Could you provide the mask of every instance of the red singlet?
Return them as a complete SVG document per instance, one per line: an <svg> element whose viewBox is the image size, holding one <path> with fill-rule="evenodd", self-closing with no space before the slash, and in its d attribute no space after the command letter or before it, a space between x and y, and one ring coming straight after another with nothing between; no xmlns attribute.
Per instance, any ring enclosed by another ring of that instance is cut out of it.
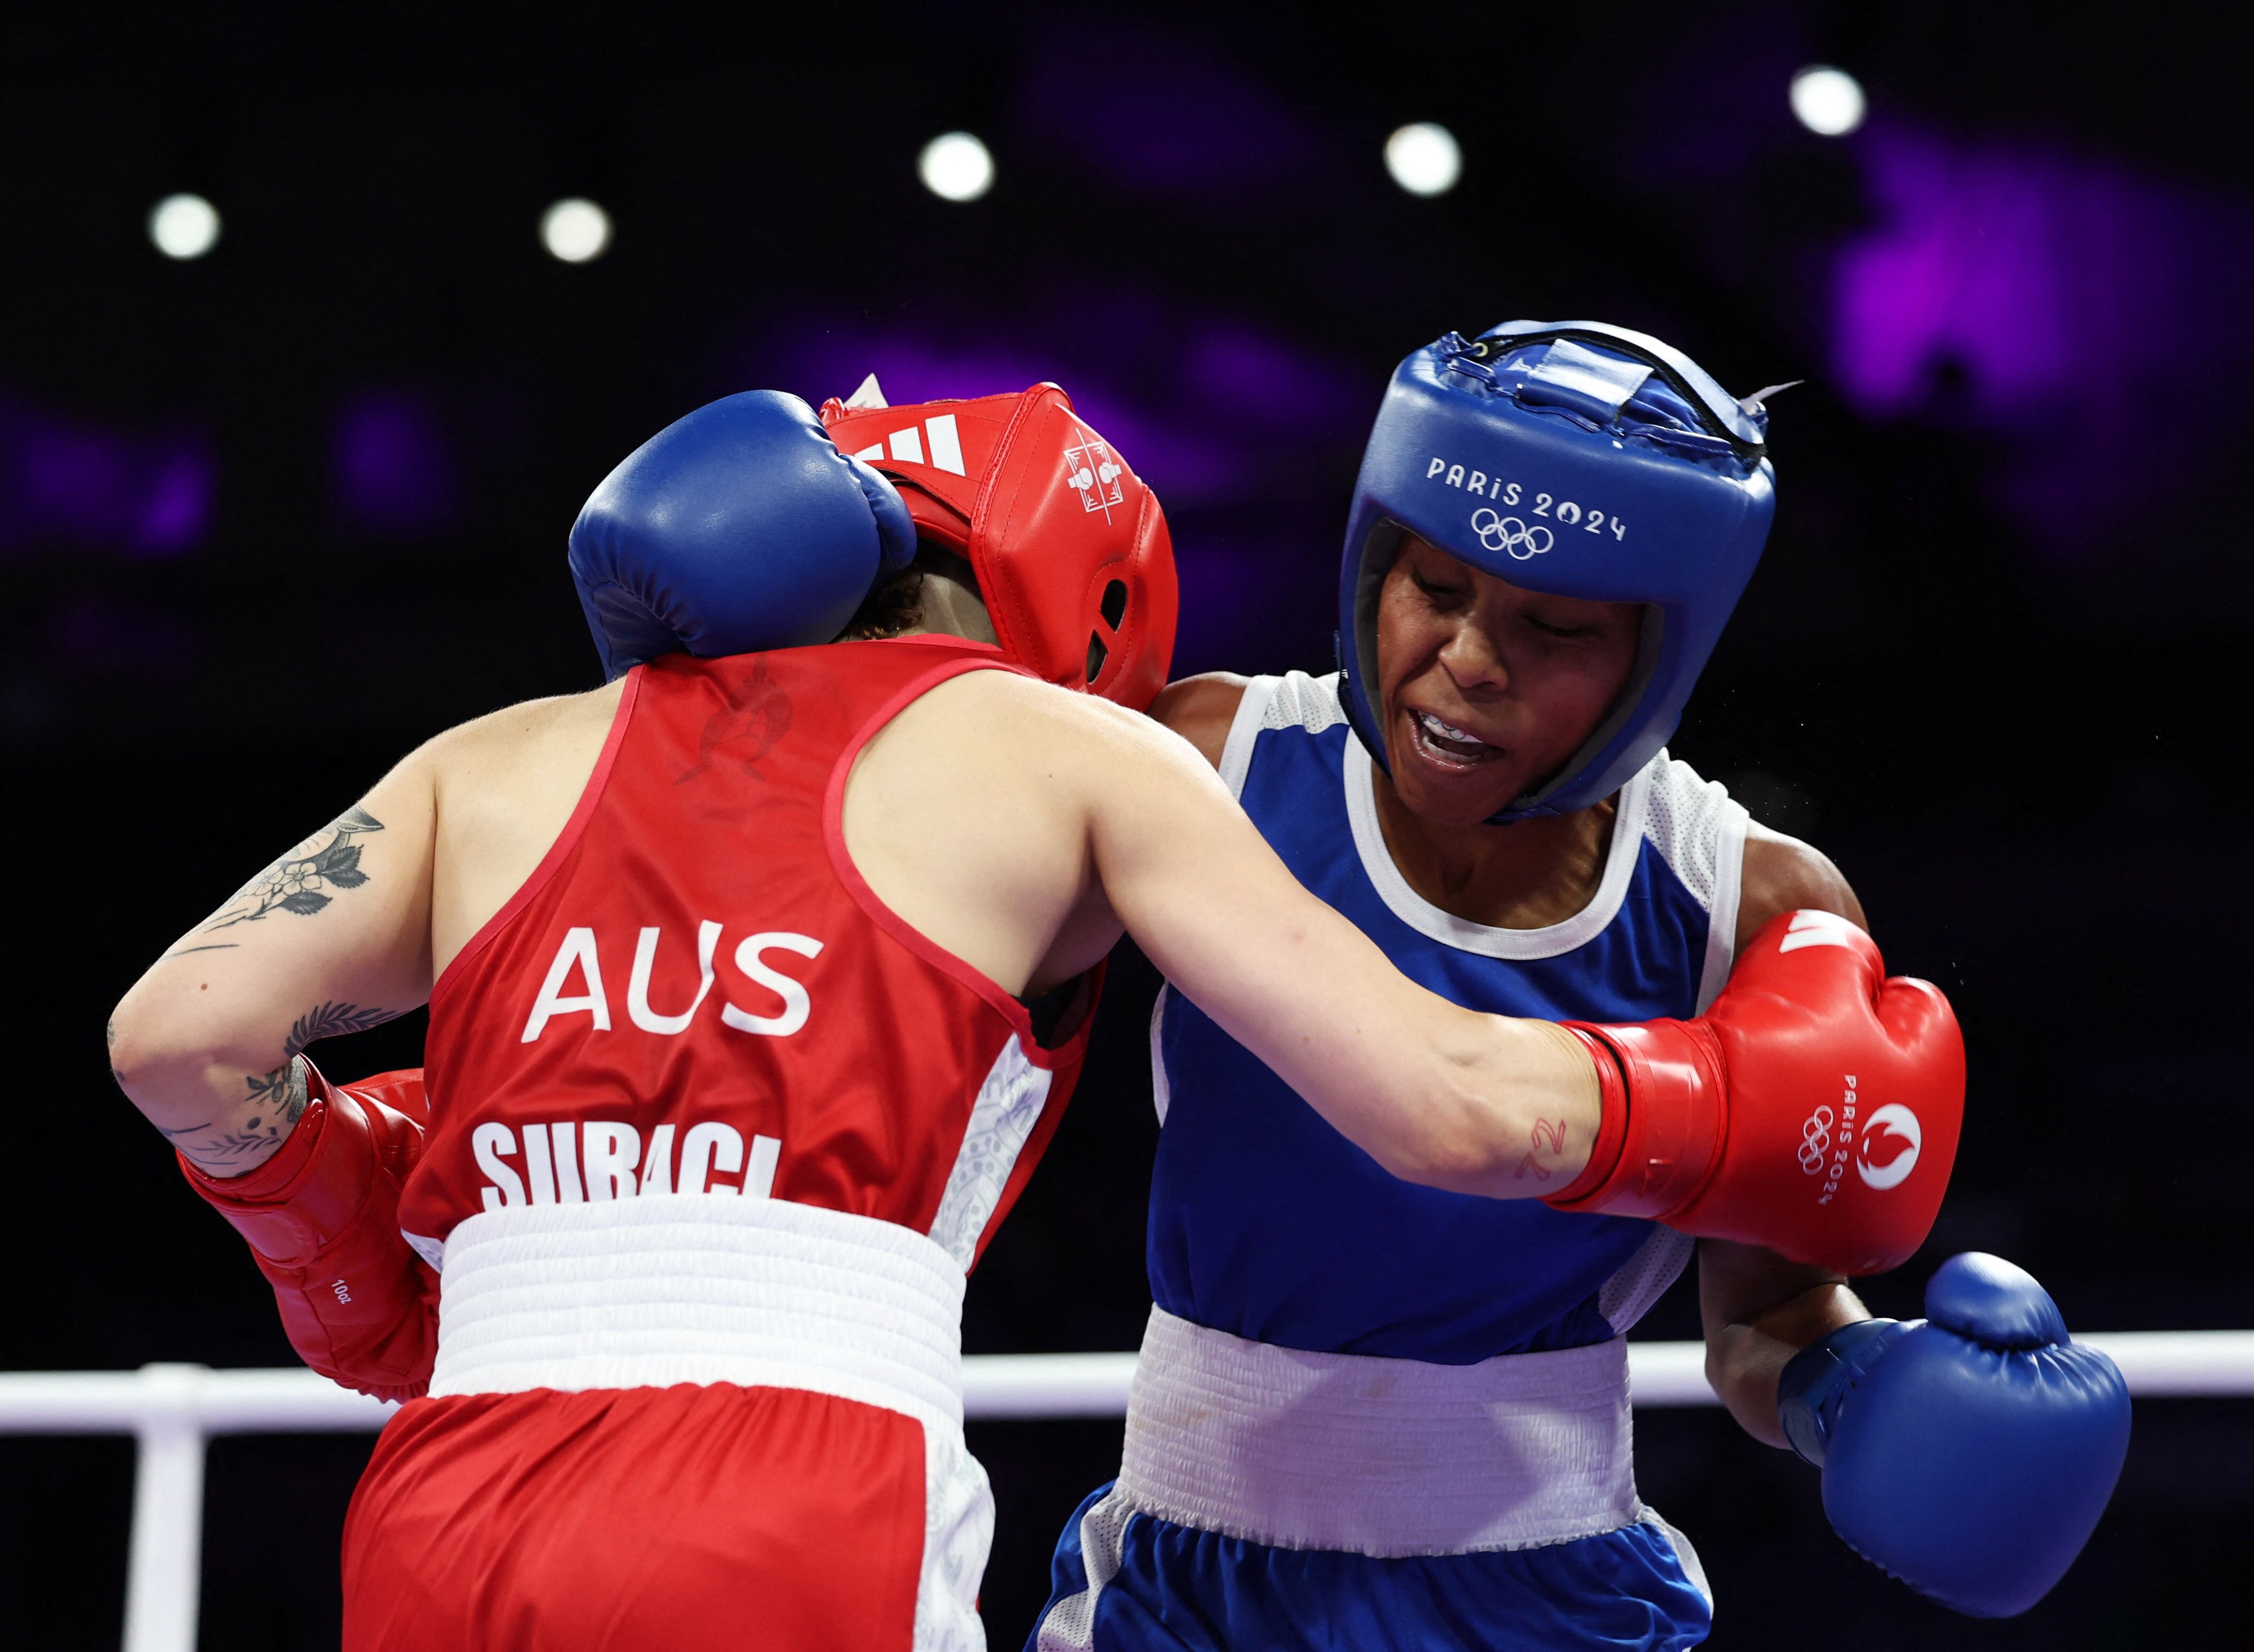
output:
<svg viewBox="0 0 2254 1652"><path fill-rule="evenodd" d="M388 1427L354 1502L346 1542L346 1650L943 1646L976 1642L973 1600L990 1524L990 1499L960 1438L959 1315L962 1280L1054 1131L1083 1055L1095 980L1059 1048L1040 1048L1025 1006L884 908L849 863L840 826L845 777L864 741L920 693L960 672L1002 665L994 648L944 639L901 639L704 661L671 655L634 670L579 807L534 875L450 965L432 991L426 1067L432 1130L399 1208L409 1241L441 1270L440 1337L432 1390Z"/></svg>

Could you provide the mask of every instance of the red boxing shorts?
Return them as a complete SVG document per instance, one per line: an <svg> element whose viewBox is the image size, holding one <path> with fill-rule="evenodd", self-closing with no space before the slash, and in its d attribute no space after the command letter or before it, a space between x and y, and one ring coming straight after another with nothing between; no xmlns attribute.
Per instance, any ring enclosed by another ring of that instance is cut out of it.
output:
<svg viewBox="0 0 2254 1652"><path fill-rule="evenodd" d="M431 1397L408 1405L385 1430L346 1522L344 1563L346 1652L701 1652L707 1648L950 1648L984 1646L974 1601L991 1532L991 1496L961 1436L959 1319L964 1278L953 1258L926 1237L890 1223L782 1201L676 1194L600 1204L512 1208L470 1218L451 1235L443 1259L440 1343Z"/></svg>

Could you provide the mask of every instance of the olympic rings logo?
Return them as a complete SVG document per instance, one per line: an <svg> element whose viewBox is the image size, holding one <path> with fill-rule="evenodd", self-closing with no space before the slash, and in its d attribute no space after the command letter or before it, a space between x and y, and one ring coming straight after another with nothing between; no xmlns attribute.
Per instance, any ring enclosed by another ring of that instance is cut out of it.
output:
<svg viewBox="0 0 2254 1652"><path fill-rule="evenodd" d="M1802 1124L1803 1139L1799 1148L1797 1156L1803 1172L1811 1176L1820 1173L1831 1144L1831 1130L1836 1116L1828 1104L1818 1107Z"/></svg>
<svg viewBox="0 0 2254 1652"><path fill-rule="evenodd" d="M1526 560L1550 550L1554 543L1554 536L1549 528L1538 524L1530 527L1519 518L1500 516L1490 508L1480 508L1469 521L1485 549L1492 552L1507 551L1516 560Z"/></svg>

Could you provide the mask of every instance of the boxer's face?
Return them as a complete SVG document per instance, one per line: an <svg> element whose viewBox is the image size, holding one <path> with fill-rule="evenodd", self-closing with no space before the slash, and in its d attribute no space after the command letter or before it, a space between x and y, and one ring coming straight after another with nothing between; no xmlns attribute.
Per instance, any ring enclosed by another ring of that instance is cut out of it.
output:
<svg viewBox="0 0 2254 1652"><path fill-rule="evenodd" d="M1641 624L1639 606L1535 593L1478 570L1411 535L1404 535L1401 553L1382 585L1377 614L1377 670L1392 782L1402 801L1416 814L1441 824L1482 822L1559 768L1581 746L1622 688L1634 662Z"/></svg>

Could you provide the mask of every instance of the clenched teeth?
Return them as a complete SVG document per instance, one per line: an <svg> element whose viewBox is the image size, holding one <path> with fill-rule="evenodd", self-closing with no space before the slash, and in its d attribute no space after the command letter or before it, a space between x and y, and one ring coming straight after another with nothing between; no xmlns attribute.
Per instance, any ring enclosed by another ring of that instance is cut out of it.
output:
<svg viewBox="0 0 2254 1652"><path fill-rule="evenodd" d="M1467 732L1456 727L1427 712L1412 710L1411 714L1430 735L1455 743L1475 747L1486 748L1489 744Z"/></svg>

